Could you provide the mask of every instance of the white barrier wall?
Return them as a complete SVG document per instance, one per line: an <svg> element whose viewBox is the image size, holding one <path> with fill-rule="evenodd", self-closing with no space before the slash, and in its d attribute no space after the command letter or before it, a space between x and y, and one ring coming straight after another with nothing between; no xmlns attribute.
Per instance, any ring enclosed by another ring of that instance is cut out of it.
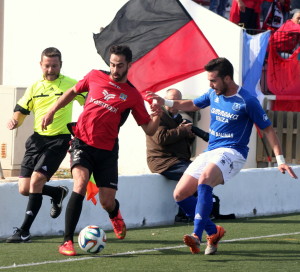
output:
<svg viewBox="0 0 300 272"><path fill-rule="evenodd" d="M275 168L266 168L262 169L249 169L243 170L234 178L224 186L219 186L214 189L214 193L220 198L221 209L220 210L221 214L235 213L237 217L278 214L300 212L300 180L295 180L289 177L287 174L283 175ZM147 226L162 225L173 224L175 215L178 209L172 197L172 192L177 182L168 180L157 174L146 175L126 176L120 176L117 197L121 204L121 210L126 222L128 228ZM24 213L27 203L27 197L21 196L18 192L17 182L0 183L0 204L2 208L0 210L0 237L4 238L11 235L14 227L20 227L24 217ZM70 193L64 203L63 211L59 218L53 220L49 214L51 206L49 197L44 196L43 205L31 229L31 234L35 236L42 235L62 235L64 228L64 221L65 209ZM112 230L108 216L99 205L95 206L90 202L84 201L83 209L79 223L77 227L77 231L89 224L97 224L101 226L106 230ZM51 181L51 185L66 185L71 190L73 185L71 180ZM293 168L300 178L300 165Z"/></svg>

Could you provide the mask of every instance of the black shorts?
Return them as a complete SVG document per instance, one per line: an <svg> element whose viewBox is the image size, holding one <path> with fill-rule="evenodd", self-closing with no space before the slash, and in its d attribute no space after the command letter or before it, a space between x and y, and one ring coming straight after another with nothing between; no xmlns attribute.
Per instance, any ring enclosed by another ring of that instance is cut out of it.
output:
<svg viewBox="0 0 300 272"><path fill-rule="evenodd" d="M71 170L75 165L80 165L89 170L90 176L93 172L93 174L97 187L101 187L112 188L116 190L118 189L118 141L117 141L112 151L101 149L96 148L88 145L79 139L74 137L71 142L71 147L69 151L71 159Z"/></svg>
<svg viewBox="0 0 300 272"><path fill-rule="evenodd" d="M33 171L41 172L43 174L47 177L47 180L49 180L59 167L66 155L70 145L71 136L69 134L65 134L53 136L46 136L40 135L36 132L28 138L25 144L26 151L21 165L20 177L31 177Z"/></svg>

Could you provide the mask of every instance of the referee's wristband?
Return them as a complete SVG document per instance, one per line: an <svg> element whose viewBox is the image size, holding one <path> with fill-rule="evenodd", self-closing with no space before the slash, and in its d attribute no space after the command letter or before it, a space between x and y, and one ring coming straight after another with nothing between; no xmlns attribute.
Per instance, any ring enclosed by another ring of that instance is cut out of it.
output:
<svg viewBox="0 0 300 272"><path fill-rule="evenodd" d="M285 164L286 163L283 155L277 155L276 158L277 164L278 166L282 164Z"/></svg>
<svg viewBox="0 0 300 272"><path fill-rule="evenodd" d="M164 105L168 107L173 107L174 103L174 101L173 100L165 99L164 100Z"/></svg>

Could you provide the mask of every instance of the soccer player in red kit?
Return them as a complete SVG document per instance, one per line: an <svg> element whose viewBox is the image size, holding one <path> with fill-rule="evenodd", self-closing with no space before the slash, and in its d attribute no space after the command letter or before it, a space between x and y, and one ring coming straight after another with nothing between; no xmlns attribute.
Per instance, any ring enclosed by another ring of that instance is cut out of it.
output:
<svg viewBox="0 0 300 272"><path fill-rule="evenodd" d="M42 128L45 129L53 120L55 112L66 105L79 93L88 92L84 109L79 118L73 130L75 136L71 143L70 153L71 155L71 169L74 181L73 191L68 203L66 210L64 241L59 248L59 253L70 256L76 255L73 244L73 238L76 226L80 217L83 202L86 191L87 184L90 178L92 172L96 183L99 188L99 197L101 205L108 213L116 235L118 239L124 239L126 234L126 226L120 212L118 200L115 197L118 186L118 135L120 127L125 121L130 111L136 120L137 124L141 126L147 135L153 135L158 127L160 118L160 112L158 111L149 115L145 107L144 101L141 95L138 91L127 79L127 74L132 62L132 53L129 47L120 45L110 47L110 72L106 72L97 70L92 70L72 88L67 91L57 102L44 117L42 123Z"/></svg>

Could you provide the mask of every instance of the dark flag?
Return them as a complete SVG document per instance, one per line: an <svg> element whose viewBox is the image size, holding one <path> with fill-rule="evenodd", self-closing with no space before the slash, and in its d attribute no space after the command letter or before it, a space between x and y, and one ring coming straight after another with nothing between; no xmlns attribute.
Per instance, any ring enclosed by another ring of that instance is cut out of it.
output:
<svg viewBox="0 0 300 272"><path fill-rule="evenodd" d="M129 71L128 78L142 94L147 90L155 92L183 80L200 73L204 71L204 65L210 60L218 56L199 28L184 8L179 0L131 0L126 3L117 13L112 22L99 33L94 35L95 44L97 51L109 66L109 49L111 45L120 44L126 45L130 47L133 53L133 64Z"/></svg>

